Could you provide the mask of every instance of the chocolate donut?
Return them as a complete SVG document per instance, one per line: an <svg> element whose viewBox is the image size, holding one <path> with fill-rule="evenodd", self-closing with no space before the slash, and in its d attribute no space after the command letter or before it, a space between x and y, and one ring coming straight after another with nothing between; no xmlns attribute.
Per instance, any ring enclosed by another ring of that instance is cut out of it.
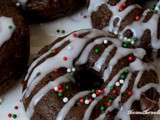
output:
<svg viewBox="0 0 160 120"><path fill-rule="evenodd" d="M51 44L45 47L38 53L37 57L30 67L23 83L23 102L27 115L30 120L90 120L105 120L107 119L112 120L116 119L127 120L132 119L130 120L144 119L151 120L152 115L130 115L127 111L132 110L142 112L145 110L154 111L158 110L158 101L160 90L159 80L156 73L151 65L143 61L146 53L144 49L140 48L122 48L122 42L117 38L107 37L106 33L95 29L90 29L88 30L80 30L72 33L65 37L59 38Z"/></svg>
<svg viewBox="0 0 160 120"><path fill-rule="evenodd" d="M4 93L7 89L11 87L18 79L19 78L21 73L23 72L26 67L29 55L29 30L28 26L25 21L20 12L14 5L14 3L10 0L1 0L0 3L0 94Z"/></svg>
<svg viewBox="0 0 160 120"><path fill-rule="evenodd" d="M128 44L131 44L137 47L140 47L145 49L147 53L147 56L153 58L159 57L160 53L160 18L158 14L157 14L160 9L159 5L158 5L154 8L152 8L145 10L140 6L137 3L136 5L134 0L90 0L86 3L88 3L88 10L91 17L92 24L94 28L101 29L105 31L110 32L121 39L125 43L122 45L126 48Z"/></svg>

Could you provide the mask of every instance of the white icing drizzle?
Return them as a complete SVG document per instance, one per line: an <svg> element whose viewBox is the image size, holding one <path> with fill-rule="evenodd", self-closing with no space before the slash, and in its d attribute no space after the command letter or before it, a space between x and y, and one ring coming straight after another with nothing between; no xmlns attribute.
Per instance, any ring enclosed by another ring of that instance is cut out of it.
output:
<svg viewBox="0 0 160 120"><path fill-rule="evenodd" d="M136 42L135 46L139 46L140 44L140 40L145 30L147 30L147 29L151 31L151 45L153 48L154 49L153 52L158 50L159 48L160 50L160 38L159 40L157 36L158 32L158 28L159 16L158 14L154 14L147 23L143 23L143 21L145 17L149 11L150 10L146 10L141 17L141 19L137 21L134 21L131 25L124 27L126 28L122 31L121 32L119 30L119 28L123 19L125 18L127 14L131 12L131 10L135 9L136 8L140 8L140 6L135 4L129 6L122 11L119 11L120 5L126 2L128 0L120 0L120 1L117 5L113 6L109 5L108 2L110 0L90 0L90 4L88 10L90 15L93 13L91 12L96 12L101 5L103 4L107 5L107 7L111 10L113 15L112 16L109 22L109 25L103 28L103 30L109 32L107 31L113 32L113 31L117 33L119 32L119 34L123 35L125 31L129 29L130 30L133 32L133 37L136 37L139 41ZM118 24L115 27L113 26L114 20L117 18L119 18ZM158 2L155 8L159 12L160 12L160 8L157 7L160 5L160 2Z"/></svg>
<svg viewBox="0 0 160 120"><path fill-rule="evenodd" d="M76 101L90 93L90 91L82 91L84 92L80 92L78 93L70 99L70 101L66 104L65 104L59 113L56 119L57 120L64 120L65 118L65 117L69 111L74 105Z"/></svg>
<svg viewBox="0 0 160 120"><path fill-rule="evenodd" d="M10 39L13 33L16 28L16 27L14 23L12 18L8 18L8 17L3 16L1 17L0 18L0 47L8 40ZM13 28L9 29L9 26Z"/></svg>
<svg viewBox="0 0 160 120"><path fill-rule="evenodd" d="M156 4L155 8L156 12L157 10L159 15L160 13L160 1Z"/></svg>
<svg viewBox="0 0 160 120"><path fill-rule="evenodd" d="M106 95L110 93L110 86L114 86L117 81L122 73L127 69L130 71L126 77L125 81L121 87L119 96L114 100L112 105L106 109L105 113L100 115L96 120L102 119L106 117L108 111L111 111L116 108L121 108L115 118L119 118L123 117L129 119L130 117L126 112L130 107L134 101L140 99L141 93L146 91L149 88L154 87L160 93L160 85L152 84L148 84L141 88L137 88L137 84L138 84L144 71L153 68L143 63L141 60L144 56L146 54L144 50L140 48L134 49L130 49L122 48L121 45L122 43L114 38L104 37L98 38L91 42L92 43L87 44L91 39L100 36L105 36L103 32L98 30L93 29L89 30L82 30L75 32L78 36L83 33L88 32L90 33L82 38L74 37L73 38L72 34L60 41L55 44L52 48L55 49L59 47L66 41L70 41L70 43L62 49L59 53L54 56L49 58L36 67L35 67L38 63L40 61L48 55L49 55L49 51L45 53L36 60L33 63L29 69L25 80L29 79L28 80L27 88L24 92L24 99L29 96L32 91L37 84L48 74L56 68L66 67L66 72L67 74L54 80L50 82L39 91L32 99L27 109L27 115L30 119L34 112L34 108L36 104L40 101L43 96L52 89L59 84L70 81L70 80L74 82L69 76L67 72L67 68L74 68L73 61L81 52L81 54L76 62L76 65L81 65L86 63L88 58L89 54L95 45L102 44L104 40L110 41L112 44L107 46L107 47L103 52L99 58L94 64L93 68L99 72L104 62L98 62L103 58L106 60L110 51L115 47L117 48L115 55L113 56L108 65L108 68L104 72L103 77L105 82L108 79L111 73L112 69L117 63L120 59L129 55L132 54L136 57L135 61L131 62L129 66L122 68L113 78L109 83L104 90ZM77 94L70 99L62 108L57 117L57 120L63 120L69 112L70 110L78 99L87 95L91 92L89 91L84 91ZM120 106L119 103L121 99L121 95L125 92L129 84L129 82L133 72L138 71L138 74L135 80L133 90L133 94L124 105L125 106ZM103 95L98 97L91 103L86 111L85 111L83 119L85 120L89 119L91 114L94 107L104 96ZM68 61L64 61L63 58L64 56L68 57ZM72 50L68 49L68 46L72 47ZM39 76L36 75L40 72ZM120 114L123 115L124 116L120 116Z"/></svg>

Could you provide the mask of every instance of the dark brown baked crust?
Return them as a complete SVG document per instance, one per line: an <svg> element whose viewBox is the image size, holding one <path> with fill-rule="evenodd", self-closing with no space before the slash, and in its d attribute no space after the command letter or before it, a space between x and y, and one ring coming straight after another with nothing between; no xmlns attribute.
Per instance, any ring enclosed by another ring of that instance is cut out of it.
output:
<svg viewBox="0 0 160 120"><path fill-rule="evenodd" d="M80 9L85 4L85 0L75 0L77 1L73 0L28 0L28 1L25 6L24 10L26 13L27 19L33 22L43 21L55 19L66 16L67 15L69 15Z"/></svg>
<svg viewBox="0 0 160 120"><path fill-rule="evenodd" d="M92 89L93 88L97 89L101 89L105 88L108 84L116 75L122 68L127 67L130 63L127 58L132 54L125 56L118 60L118 63L114 66L110 76L107 81L103 82L102 78L104 70L109 66L109 63L117 51L118 48L116 47L113 48L102 67L100 72L95 71L93 68L94 64L102 54L107 47L114 44L110 40L107 44L103 44L97 45L92 49L90 53L86 64L78 66L75 65L76 71L74 76L76 84L70 81L71 82L62 83L63 88L65 96L70 100L71 98L75 96L78 92ZM65 104L63 101L63 97L58 97L57 93L54 89L53 85L53 89L48 92L41 99L35 106L33 115L30 120L56 120L57 116ZM49 73L38 83L29 96L23 99L23 102L26 110L28 108L31 101L36 94L45 86L50 82L55 80L57 78L66 74L66 68L59 68L57 72L53 71ZM142 94L140 100L134 102L131 108L135 111L142 111L140 105L145 104L150 110L155 111L158 109L157 103L159 95L155 89L151 88ZM66 116L64 120L82 120L85 112L88 108L89 105L82 103L77 100L71 109ZM101 99L94 107L89 120L95 120L98 116L104 112L100 108L101 106L106 105L107 100L111 98L114 99L120 94L121 87L116 87L117 92L115 95L111 92L106 96ZM138 89L145 85L149 83L153 83L158 84L159 82L156 72L153 70L145 70L138 85ZM38 58L48 51L57 43L63 40L65 38L60 38L56 40L56 41L42 49L37 56ZM27 80L30 78L33 71L34 70L48 59L55 56L54 54L50 54L39 61L31 71ZM127 90L132 90L135 80L138 74L138 70L132 73ZM105 119L114 120L117 113L120 109L120 107L108 113L107 112ZM131 115L131 120L144 119L151 120L152 115ZM122 105L128 100L130 96L125 92L122 94L122 98L119 105ZM58 53L71 42L67 41L63 45L56 49ZM81 40L91 32L83 32L85 33L79 32L82 33L77 36ZM90 43L96 40L96 39L105 37L105 35L98 35L90 40ZM23 90L28 90L27 81L24 81L23 86ZM92 94L90 93L82 98L91 98ZM65 90L65 86L70 85L70 90ZM99 49L101 51L97 54L95 51L95 49ZM38 73L37 77L41 74L42 73ZM75 62L76 60L79 58L75 58ZM135 61L135 57L133 61Z"/></svg>
<svg viewBox="0 0 160 120"><path fill-rule="evenodd" d="M20 75L20 73L22 73L26 67L29 55L29 46L30 48L29 41L29 28L21 14L19 10L15 7L13 2L10 0L1 0L0 3L0 16L3 16L13 18L13 21L16 27L16 28L10 39L3 44L0 48L0 95L13 85Z"/></svg>
<svg viewBox="0 0 160 120"><path fill-rule="evenodd" d="M107 5L109 5L114 6L118 4L120 0L109 0L109 2L105 4L103 4L99 7L97 11L93 11L91 14L91 19L93 28L99 29L103 29L108 26L109 26L109 21L110 23L112 15L113 11L110 10ZM122 11L122 12L126 10L127 11L126 9L132 6L136 7L135 8L131 10L127 14L121 22L119 26L119 30L118 33L122 32L128 25L130 25L136 21L139 21L135 18L138 16L141 18L142 17L144 17L144 9L135 5L135 3L142 4L145 2L143 1L128 0L124 3L125 5L125 6ZM157 26L158 28L157 32L156 30L155 32L154 27L152 31L150 29L146 29L141 37L142 38L138 38L138 43L134 46L143 48L147 51L147 55L148 57L152 57L155 58L151 54L156 51L156 56L158 57L160 53L159 54L159 50L158 50L160 47L157 49L158 48L153 48L153 43L151 42L155 40L151 38L153 37L150 35L154 33L158 34L156 39L159 39L160 37L160 31L159 27L160 21L160 17L159 17ZM153 18L154 20L153 16L154 16L156 11L152 10L148 10L151 12L148 12L144 19L142 23L146 23ZM124 33L124 37L130 38L130 39L135 36L133 36L133 31L130 29L126 29ZM113 25L115 28L119 20L118 18L116 19L115 20ZM90 1L88 0L87 1L87 6L89 6ZM134 29L134 25L132 28ZM136 31L137 33L138 35L138 31ZM140 26L142 25L143 26L141 23ZM154 49L155 49L157 50L153 50ZM114 32L113 30L112 32Z"/></svg>

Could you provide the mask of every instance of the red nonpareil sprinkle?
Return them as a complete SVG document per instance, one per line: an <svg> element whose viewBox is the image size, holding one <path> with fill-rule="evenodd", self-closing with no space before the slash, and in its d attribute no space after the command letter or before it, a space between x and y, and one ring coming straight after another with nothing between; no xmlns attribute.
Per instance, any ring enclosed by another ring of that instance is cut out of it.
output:
<svg viewBox="0 0 160 120"><path fill-rule="evenodd" d="M132 92L130 91L127 92L128 95L132 95Z"/></svg>
<svg viewBox="0 0 160 120"><path fill-rule="evenodd" d="M84 103L84 99L82 97L80 100L81 103Z"/></svg>
<svg viewBox="0 0 160 120"><path fill-rule="evenodd" d="M85 15L82 17L85 19L88 17Z"/></svg>
<svg viewBox="0 0 160 120"><path fill-rule="evenodd" d="M63 57L63 60L66 61L68 59L65 55L65 57Z"/></svg>
<svg viewBox="0 0 160 120"><path fill-rule="evenodd" d="M20 107L16 106L14 108L15 110L19 110L17 109Z"/></svg>
<svg viewBox="0 0 160 120"><path fill-rule="evenodd" d="M57 73L58 71L57 67L56 69L55 67L54 72Z"/></svg>
<svg viewBox="0 0 160 120"><path fill-rule="evenodd" d="M12 116L11 112L10 114L9 112L8 117L11 118Z"/></svg>
<svg viewBox="0 0 160 120"><path fill-rule="evenodd" d="M101 89L100 94L104 94L104 90L102 90Z"/></svg>
<svg viewBox="0 0 160 120"><path fill-rule="evenodd" d="M98 90L96 90L95 94L96 92L96 95L99 95L100 94Z"/></svg>
<svg viewBox="0 0 160 120"><path fill-rule="evenodd" d="M123 2L122 7L126 7L126 4L124 3Z"/></svg>
<svg viewBox="0 0 160 120"><path fill-rule="evenodd" d="M133 56L132 55L128 57L129 62L130 61L133 61Z"/></svg>
<svg viewBox="0 0 160 120"><path fill-rule="evenodd" d="M58 92L63 93L65 91L63 89L59 89Z"/></svg>
<svg viewBox="0 0 160 120"><path fill-rule="evenodd" d="M115 90L112 91L113 95L114 94L118 92Z"/></svg>
<svg viewBox="0 0 160 120"><path fill-rule="evenodd" d="M136 16L136 20L140 20L140 16Z"/></svg>
<svg viewBox="0 0 160 120"><path fill-rule="evenodd" d="M91 103L93 101L90 97L89 102Z"/></svg>
<svg viewBox="0 0 160 120"><path fill-rule="evenodd" d="M62 87L62 85L60 83L58 86L58 89L61 89Z"/></svg>
<svg viewBox="0 0 160 120"><path fill-rule="evenodd" d="M77 34L75 33L72 34L73 37L77 37Z"/></svg>
<svg viewBox="0 0 160 120"><path fill-rule="evenodd" d="M107 106L111 106L111 103L109 102L108 101Z"/></svg>
<svg viewBox="0 0 160 120"><path fill-rule="evenodd" d="M57 53L57 50L55 49L51 51L55 54Z"/></svg>

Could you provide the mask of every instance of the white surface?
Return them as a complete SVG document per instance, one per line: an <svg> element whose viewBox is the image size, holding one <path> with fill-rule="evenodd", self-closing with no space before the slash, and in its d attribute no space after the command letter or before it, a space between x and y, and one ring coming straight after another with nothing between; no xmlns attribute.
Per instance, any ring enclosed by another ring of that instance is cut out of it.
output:
<svg viewBox="0 0 160 120"><path fill-rule="evenodd" d="M62 36L67 34L73 31L80 29L91 28L90 20L88 16L87 15L86 10L82 10L82 11L75 14L75 15L60 19L56 20L56 21L39 25L32 25L30 26L31 30L31 49L30 62L33 57L41 48L55 40L57 37L54 36ZM2 96L0 96L3 100L1 105L0 106L0 120L27 120L27 118L24 112L23 107L20 101L22 94L21 80L19 80L19 82L11 89L5 94ZM13 114L17 114L17 118L15 119L11 118L7 118L9 113ZM55 32L58 30L56 29L64 30L67 32L64 34ZM160 64L158 64L158 59L154 64L157 67L158 70L160 67ZM19 108L17 111L16 109L15 111L14 106L18 106ZM83 17L85 14L87 17L85 20ZM155 120L159 120L159 118L155 117Z"/></svg>

